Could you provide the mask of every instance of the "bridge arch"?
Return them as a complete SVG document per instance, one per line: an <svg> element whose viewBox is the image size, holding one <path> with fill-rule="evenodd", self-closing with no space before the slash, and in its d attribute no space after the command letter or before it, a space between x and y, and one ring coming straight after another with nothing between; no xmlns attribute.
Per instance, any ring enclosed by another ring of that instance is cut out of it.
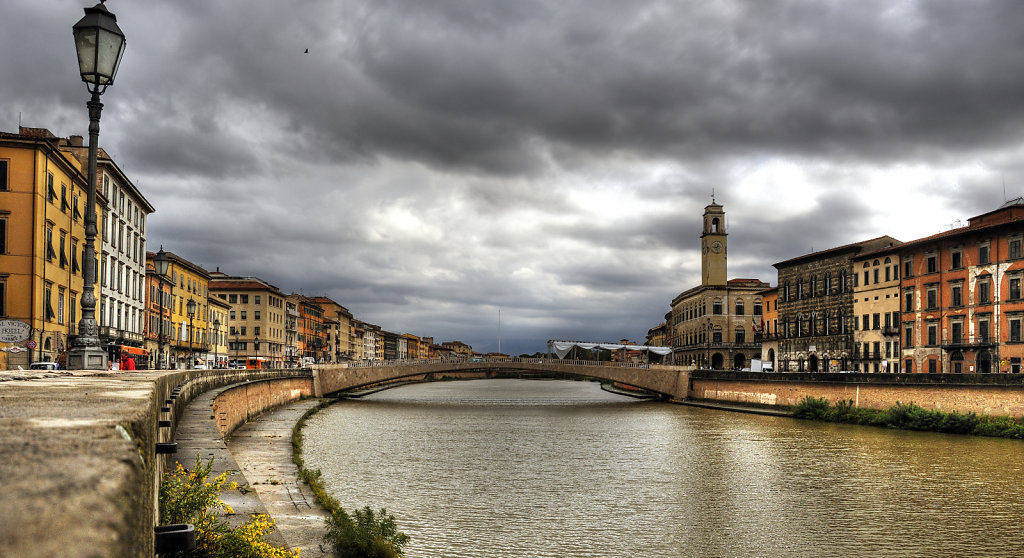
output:
<svg viewBox="0 0 1024 558"><path fill-rule="evenodd" d="M686 399L689 385L689 369L678 366L645 365L627 365L615 366L594 364L568 364L563 361L553 361L545 359L516 359L509 361L469 362L403 361L372 366L318 365L314 367L314 391L318 397L358 388L406 379L414 379L418 381L432 381L455 376L463 376L467 378L492 377L502 372L543 375L553 373L611 381L657 393L667 398Z"/></svg>

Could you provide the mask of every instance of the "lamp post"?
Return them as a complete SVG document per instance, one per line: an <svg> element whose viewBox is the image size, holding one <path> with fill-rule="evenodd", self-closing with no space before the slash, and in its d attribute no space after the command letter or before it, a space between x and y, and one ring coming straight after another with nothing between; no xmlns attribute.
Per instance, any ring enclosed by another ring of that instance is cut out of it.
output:
<svg viewBox="0 0 1024 558"><path fill-rule="evenodd" d="M189 330L188 334L189 340L189 353L190 357L189 366L190 370L194 365L195 357L194 359L193 340L194 335L193 328L193 321L196 311L196 303L194 299L191 298L186 304L186 308L189 319Z"/></svg>
<svg viewBox="0 0 1024 558"><path fill-rule="evenodd" d="M164 331L164 295L163 284L168 272L170 263L169 258L161 245L160 249L154 258L154 270L158 278L159 283L160 307L160 324L158 330L158 361L157 368L162 370L165 366L164 351L165 334Z"/></svg>
<svg viewBox="0 0 1024 558"><path fill-rule="evenodd" d="M214 368L218 367L219 360L218 347L217 345L219 341L219 327L220 325L219 318L215 318L213 323L214 331L213 339L214 343L215 355Z"/></svg>
<svg viewBox="0 0 1024 558"><path fill-rule="evenodd" d="M260 341L258 337L254 337L254 349L255 353L256 365L259 369L259 355L258 357L259 349L259 343Z"/></svg>
<svg viewBox="0 0 1024 558"><path fill-rule="evenodd" d="M236 330L234 334L235 342L234 340L235 360L235 367L238 368L239 350L240 350L239 345L240 344L239 337L239 332Z"/></svg>
<svg viewBox="0 0 1024 558"><path fill-rule="evenodd" d="M87 204L85 213L84 278L81 300L81 317L78 327L78 334L68 355L68 367L72 369L106 369L108 358L100 343L95 315L96 298L95 293L96 272L95 239L97 233L96 204L96 177L99 124L102 107L100 96L114 80L125 47L125 36L116 23L116 16L108 11L102 2L93 7L85 9L85 16L72 27L78 58L81 77L91 94L91 98L87 103L89 118L89 139Z"/></svg>

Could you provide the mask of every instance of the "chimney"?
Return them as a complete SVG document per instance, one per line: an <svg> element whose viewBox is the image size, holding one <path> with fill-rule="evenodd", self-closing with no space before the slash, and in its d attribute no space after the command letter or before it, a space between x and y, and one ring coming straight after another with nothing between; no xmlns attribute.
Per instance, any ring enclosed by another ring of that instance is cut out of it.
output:
<svg viewBox="0 0 1024 558"><path fill-rule="evenodd" d="M72 135L68 138L71 146L76 147L83 147L83 136L79 135Z"/></svg>

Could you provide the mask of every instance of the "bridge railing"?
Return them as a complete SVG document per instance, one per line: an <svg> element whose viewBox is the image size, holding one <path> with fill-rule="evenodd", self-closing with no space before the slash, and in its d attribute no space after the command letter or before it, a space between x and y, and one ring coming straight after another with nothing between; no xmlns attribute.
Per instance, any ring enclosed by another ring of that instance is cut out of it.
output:
<svg viewBox="0 0 1024 558"><path fill-rule="evenodd" d="M511 357L506 359L446 359L442 358L428 359L403 359L381 360L349 361L346 365L351 368L391 366L406 366L461 363L517 363L550 364L582 366L606 366L628 368L648 368L670 366L657 364L633 362L620 362L573 359L563 359L539 357Z"/></svg>

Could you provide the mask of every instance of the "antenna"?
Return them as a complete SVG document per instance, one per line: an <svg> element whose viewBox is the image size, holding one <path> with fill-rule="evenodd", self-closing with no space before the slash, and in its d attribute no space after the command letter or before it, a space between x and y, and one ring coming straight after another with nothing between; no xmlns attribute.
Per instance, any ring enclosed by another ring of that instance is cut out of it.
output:
<svg viewBox="0 0 1024 558"><path fill-rule="evenodd" d="M711 192L712 201L713 205L715 202L715 190L716 189L712 188L712 194Z"/></svg>

